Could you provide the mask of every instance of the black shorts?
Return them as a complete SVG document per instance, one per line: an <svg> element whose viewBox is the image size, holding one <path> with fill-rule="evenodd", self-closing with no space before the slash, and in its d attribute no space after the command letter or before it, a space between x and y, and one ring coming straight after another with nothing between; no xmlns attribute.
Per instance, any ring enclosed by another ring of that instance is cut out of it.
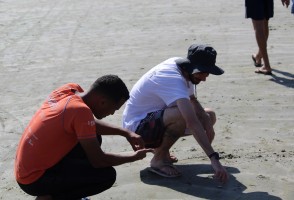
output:
<svg viewBox="0 0 294 200"><path fill-rule="evenodd" d="M273 17L274 13L274 4L273 0L245 0L246 16L246 18L250 18L254 20L264 20L264 19L268 20L268 19Z"/></svg>
<svg viewBox="0 0 294 200"><path fill-rule="evenodd" d="M18 183L22 190L28 194L35 196L51 195L54 199L79 199L85 197L94 195L102 192L110 188L114 183L116 179L116 172L113 167L99 168L94 168L88 160L86 155L81 145L77 144L61 161L54 166L46 170L45 174L40 178L36 181L30 184L22 184ZM98 138L99 141L102 138Z"/></svg>
<svg viewBox="0 0 294 200"><path fill-rule="evenodd" d="M141 136L145 143L145 147L150 148L156 148L160 146L162 142L165 130L164 126L163 119L164 110L159 110L148 114L140 123L137 128L135 132Z"/></svg>

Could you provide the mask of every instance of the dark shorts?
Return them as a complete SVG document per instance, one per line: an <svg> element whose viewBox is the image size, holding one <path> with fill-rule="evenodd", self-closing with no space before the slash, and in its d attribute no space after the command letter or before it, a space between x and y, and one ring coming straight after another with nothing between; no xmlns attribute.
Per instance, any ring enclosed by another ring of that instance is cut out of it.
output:
<svg viewBox="0 0 294 200"><path fill-rule="evenodd" d="M102 192L110 188L114 183L116 179L116 172L113 167L97 168L93 168L91 164L88 160L86 155L81 145L77 144L61 161L54 166L46 170L45 174L40 178L36 181L30 184L25 185L19 183L19 185L23 191L30 195L35 196L51 195L55 199L79 199L85 197L94 195ZM101 137L97 139L101 141Z"/></svg>
<svg viewBox="0 0 294 200"><path fill-rule="evenodd" d="M159 110L148 114L140 123L136 131L135 132L141 136L145 143L145 147L150 148L156 148L160 146L162 142L165 129L164 127L163 118L164 110Z"/></svg>
<svg viewBox="0 0 294 200"><path fill-rule="evenodd" d="M273 0L245 0L246 16L246 18L250 18L254 20L264 20L264 19L268 20L268 19L273 17L274 13L274 4Z"/></svg>

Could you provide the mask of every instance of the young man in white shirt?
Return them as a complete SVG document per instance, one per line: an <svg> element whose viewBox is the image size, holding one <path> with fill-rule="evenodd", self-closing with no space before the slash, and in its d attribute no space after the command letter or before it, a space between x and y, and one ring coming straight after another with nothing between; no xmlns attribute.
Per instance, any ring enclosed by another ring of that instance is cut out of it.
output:
<svg viewBox="0 0 294 200"><path fill-rule="evenodd" d="M137 133L143 138L146 147L150 148L154 148L154 156L151 161L151 171L165 177L176 177L181 175L180 171L171 163L178 160L169 154L169 150L179 137L192 134L198 143L210 159L217 178L222 182L226 182L228 178L227 170L220 163L218 153L214 151L211 145L215 135L213 126L216 121L215 113L209 109L204 109L197 100L194 94L195 85L199 84L201 81L205 81L209 74L219 75L223 74L223 70L215 65L217 52L210 46L192 44L189 48L187 58L174 57L163 62L152 68L139 79L130 92L130 98L127 102L123 115L123 126Z"/></svg>

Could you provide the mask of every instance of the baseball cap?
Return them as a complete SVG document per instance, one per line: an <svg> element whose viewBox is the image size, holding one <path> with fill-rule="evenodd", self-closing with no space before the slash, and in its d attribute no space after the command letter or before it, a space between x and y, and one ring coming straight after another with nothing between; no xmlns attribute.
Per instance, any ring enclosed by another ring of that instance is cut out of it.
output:
<svg viewBox="0 0 294 200"><path fill-rule="evenodd" d="M215 65L216 61L216 57L217 53L214 48L211 47L206 45L201 45L193 44L189 47L188 51L187 58L182 58L178 59L175 61L177 65L190 74L199 73L199 72L203 72L215 75L220 75L224 73L224 70L223 70L219 67Z"/></svg>

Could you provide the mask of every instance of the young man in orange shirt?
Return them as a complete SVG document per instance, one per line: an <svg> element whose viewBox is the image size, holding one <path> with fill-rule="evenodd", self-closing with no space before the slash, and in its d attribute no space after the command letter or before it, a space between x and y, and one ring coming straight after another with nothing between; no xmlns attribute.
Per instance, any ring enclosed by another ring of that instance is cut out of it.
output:
<svg viewBox="0 0 294 200"><path fill-rule="evenodd" d="M15 169L15 175L18 183L22 190L29 194L38 197L35 199L76 199L97 194L110 188L114 183L116 179L116 170L111 166L114 166L142 159L152 150L144 148L144 143L140 136L128 130L111 125L99 120L112 114L122 106L129 97L129 91L121 79L114 75L107 75L99 78L93 83L89 90L85 92L78 84L72 83L67 84L53 91L48 97L34 116L25 130L20 141L16 154ZM103 152L100 146L102 141L101 135L120 135L126 137L134 151L127 154L119 154Z"/></svg>

